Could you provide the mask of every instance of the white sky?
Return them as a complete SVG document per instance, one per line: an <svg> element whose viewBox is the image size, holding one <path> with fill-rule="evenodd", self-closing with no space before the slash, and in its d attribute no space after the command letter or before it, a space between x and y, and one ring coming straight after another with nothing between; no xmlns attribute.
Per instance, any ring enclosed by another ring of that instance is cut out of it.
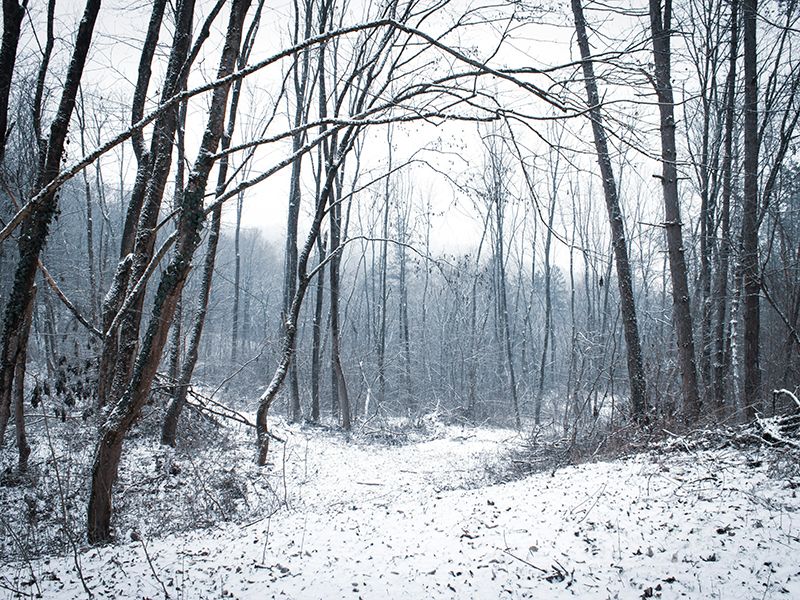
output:
<svg viewBox="0 0 800 600"><path fill-rule="evenodd" d="M149 15L149 2L132 5L122 0L106 0L103 6L88 69L86 96L101 96L94 101L115 114L101 133L105 140L120 126L119 118L129 119L129 100L134 84L139 49ZM546 67L574 60L572 19L566 3L557 3L541 18L548 23L514 24L513 39L497 48L500 32L509 25L507 20L470 28L448 40L481 59L497 50L491 65L513 67ZM483 148L475 123L449 122L439 126L417 123L395 127L395 165L416 152L460 184L476 187L483 164ZM461 193L442 176L419 165L409 171L415 198L430 200L433 213L432 251L466 252L476 245L483 223L472 207L475 201ZM281 245L287 207L289 168L246 193L244 226L259 228ZM286 61L247 79L239 119L241 137L258 128L257 121L272 110L278 84L290 63ZM587 17L604 35L589 34L597 52L609 47L623 48L643 37L646 20L612 18L607 12L587 10ZM257 61L288 45L290 4L269 2L266 6L259 37L251 62ZM640 165L639 173L629 169L622 184L623 191L644 187L645 194L631 194L648 200L647 221L660 222L660 202L652 202L658 188L651 176L659 167L638 153L639 143L627 156ZM553 113L544 103L506 83L485 79L493 95L506 107L539 117ZM190 86L213 78L227 16L222 12L191 77ZM386 128L380 125L365 138L361 171L378 172L386 166ZM588 173L596 172L588 128L582 118L566 124L577 136L565 135L565 145L579 149L582 154L571 156ZM61 35L55 59L65 61L65 48L84 3L78 0L63 0L58 3L57 31ZM519 143L538 156L534 176L542 188L538 190L546 204L546 147L537 136L521 126L514 126ZM203 126L208 97L199 97L190 104L187 155L191 160ZM286 156L288 142L259 150L251 168L253 174ZM438 22L429 22L427 31L436 32L469 5L476 8L480 3L458 0L439 16ZM164 47L156 64L150 90L151 100L157 99L168 48ZM106 181L118 180L119 151L102 162ZM541 86L552 85L555 92L560 93L559 81L572 75L574 68L553 74L552 81L540 76L534 80ZM307 202L313 193L310 164L304 163L304 198ZM125 149L125 178L129 186L135 174L130 147ZM272 131L285 130L287 106L283 99ZM633 91L624 87L611 90L604 86L605 99L630 97ZM563 219L556 218L556 229L567 236L571 210L562 208ZM518 172L510 185L524 198L528 196ZM43 6L32 7L32 20L40 31ZM28 34L21 53L36 53L36 42ZM548 124L542 120L534 123L537 133L547 136ZM574 183L572 188L590 190L584 172L582 184ZM365 191L358 201L371 202L375 192ZM642 131L639 120L637 133L653 141L652 131ZM226 211L227 227L232 224L233 202ZM198 12L204 16L210 2L202 1ZM499 4L496 12L508 13L508 5ZM594 200L595 211L602 211L602 200ZM602 232L604 212L599 213L598 228ZM573 90L583 97L582 86L574 86ZM652 107L640 107L642 113L652 112ZM440 150L418 153L424 147ZM162 31L161 44L170 38ZM601 190L595 181L594 195ZM566 253L556 250L564 261Z"/></svg>

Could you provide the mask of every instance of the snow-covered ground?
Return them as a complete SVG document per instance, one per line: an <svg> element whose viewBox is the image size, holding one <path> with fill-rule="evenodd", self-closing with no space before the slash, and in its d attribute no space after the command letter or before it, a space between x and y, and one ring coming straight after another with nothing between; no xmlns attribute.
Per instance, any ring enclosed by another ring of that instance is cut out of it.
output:
<svg viewBox="0 0 800 600"><path fill-rule="evenodd" d="M641 455L623 460L573 466L504 484L487 483L487 464L497 464L520 439L507 430L445 428L437 438L397 446L345 441L341 436L318 430L289 429L280 433L287 436L286 452L276 443L272 456L272 471L279 474L276 492L286 503L282 509L253 523L225 523L206 530L147 539L96 549L81 549L78 558L88 588L99 598L297 598L649 598L800 598L800 520L797 477L776 473L775 450L725 450ZM46 598L86 598L72 556L0 566L0 597L15 597L8 587ZM257 476L257 467L242 465L246 476Z"/></svg>

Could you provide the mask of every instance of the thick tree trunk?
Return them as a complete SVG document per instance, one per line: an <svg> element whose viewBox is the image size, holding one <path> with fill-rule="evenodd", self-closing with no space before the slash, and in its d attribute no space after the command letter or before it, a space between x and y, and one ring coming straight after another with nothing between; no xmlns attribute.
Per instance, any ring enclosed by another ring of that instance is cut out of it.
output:
<svg viewBox="0 0 800 600"><path fill-rule="evenodd" d="M700 415L700 408L689 292L683 242L678 188L677 151L675 136L674 100L671 79L671 0L664 0L665 5L662 11L661 0L650 0L650 15L655 71L655 86L659 105L662 157L662 172L661 179L665 208L665 225L672 287L673 315L684 400L684 417L688 423L694 423Z"/></svg>
<svg viewBox="0 0 800 600"><path fill-rule="evenodd" d="M148 159L140 163L137 173L137 179L144 178L140 210L134 213L129 206L125 230L135 232L132 249L133 259L130 274L130 293L136 294L119 323L118 340L115 356L103 356L100 363L108 365L113 364L113 377L110 388L110 396L104 400L112 405L123 394L131 379L139 338L142 317L144 312L145 285L133 292L133 286L143 277L153 257L157 232L156 228L172 162L174 140L180 119L180 107L175 106L163 112L155 122ZM161 98L165 101L185 86L184 67L188 57L194 13L195 0L183 0L179 6L173 43ZM132 198L131 205L139 204L139 198Z"/></svg>
<svg viewBox="0 0 800 600"><path fill-rule="evenodd" d="M3 29L2 42L0 46L0 171L2 168L6 144L6 138L8 131L8 107L10 91L21 28L21 23L27 7L28 0L24 0L20 5L16 0L3 0Z"/></svg>
<svg viewBox="0 0 800 600"><path fill-rule="evenodd" d="M230 83L216 88L213 92L207 125L195 163L185 189L181 195L177 242L174 257L163 274L157 291L151 317L135 362L131 380L104 424L95 454L88 512L88 536L90 544L109 541L111 534L112 494L121 456L123 442L130 427L146 401L167 340L169 328L183 287L191 269L191 261L200 240L200 232L204 219L203 202L209 174L214 164L213 156L222 137L225 113ZM219 79L233 72L241 42L243 21L251 0L233 0L226 39L217 75Z"/></svg>
<svg viewBox="0 0 800 600"><path fill-rule="evenodd" d="M758 255L758 169L759 147L758 124L758 89L756 24L757 0L743 0L745 102L744 137L744 191L742 215L742 268L744 280L743 301L744 345L743 351L744 369L742 405L747 419L753 419L761 404L761 378L759 345L760 337L760 314L759 310L760 288L760 269Z"/></svg>
<svg viewBox="0 0 800 600"><path fill-rule="evenodd" d="M105 338L100 356L98 372L98 405L102 407L115 401L119 393L115 386L120 384L116 377L117 360L122 346L122 353L134 354L135 346L128 340L121 340L119 324L114 332L108 330L122 306L131 281L135 285L137 269L127 257L133 253L136 243L137 230L149 184L158 180L152 171L154 157L163 151L168 140L170 150L175 129L180 118L175 115L185 114L185 104L177 109L172 109L156 121L150 149L146 152L142 133L131 136L137 163L137 172L124 220L120 245L120 263L103 306L103 318ZM152 70L152 62L157 44L167 0L157 0L153 6L139 62L136 86L134 90L130 122L135 123L142 117ZM193 0L181 3L164 87L161 97L163 101L177 90L178 74L187 54L193 13ZM121 268L123 262L130 262L125 268ZM133 335L128 324L128 336Z"/></svg>
<svg viewBox="0 0 800 600"><path fill-rule="evenodd" d="M584 78L594 139L602 181L612 239L624 332L627 350L627 365L631 394L631 418L636 421L646 420L647 408L647 394L629 258L624 224L620 208L616 183L607 142L607 137L600 109L600 101L586 29L581 0L572 0L572 7L576 25L577 39L581 54Z"/></svg>

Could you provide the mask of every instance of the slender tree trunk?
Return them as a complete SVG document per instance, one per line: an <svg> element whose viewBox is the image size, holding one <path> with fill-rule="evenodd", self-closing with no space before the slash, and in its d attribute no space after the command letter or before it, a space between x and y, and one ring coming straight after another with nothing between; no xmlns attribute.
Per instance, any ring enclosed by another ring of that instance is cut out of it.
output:
<svg viewBox="0 0 800 600"><path fill-rule="evenodd" d="M257 450L256 462L260 466L266 465L270 436L267 417L269 409L284 381L294 354L297 329L297 322L306 290L313 276L322 277L326 263L322 257L318 267L310 273L307 269L309 257L319 235L326 208L333 202L336 175L352 142L352 136L357 132L351 128L346 135L337 153L331 153L332 161L327 169L324 184L320 185L314 217L302 250L298 256L298 284L287 321L279 361L270 384L260 398L256 416ZM332 260L333 256L327 256L328 264ZM333 243L330 250L333 252Z"/></svg>
<svg viewBox="0 0 800 600"><path fill-rule="evenodd" d="M417 409L417 405L413 396L411 386L411 360L410 337L408 309L407 266L406 251L408 220L401 215L398 207L398 234L401 243L398 250L399 274L399 322L404 366L403 377L403 382L405 401L405 407L408 415L413 416Z"/></svg>
<svg viewBox="0 0 800 600"><path fill-rule="evenodd" d="M50 224L58 206L58 194L55 190L43 197L27 218L23 221L18 243L19 256L11 292L5 308L2 336L0 342L0 444L3 440L9 416L14 377L17 366L11 348L12 341L19 347L26 346L31 324L26 325L25 316L33 299L33 287L40 256L47 239ZM75 105L77 93L91 42L95 23L100 7L100 0L88 0L80 24L57 112L51 126L42 169L37 176L37 187L41 189L56 177L60 169L68 128Z"/></svg>
<svg viewBox="0 0 800 600"><path fill-rule="evenodd" d="M715 310L714 345L715 353L713 374L714 378L714 396L717 413L722 416L725 405L725 385L728 369L728 359L726 349L726 315L729 269L731 246L730 210L732 191L733 134L735 114L736 80L736 68L738 56L738 0L732 0L731 5L731 12L729 64L726 82L725 127L724 149L722 167L722 189L720 223L719 261L715 289Z"/></svg>
<svg viewBox="0 0 800 600"><path fill-rule="evenodd" d="M545 322L538 382L538 389L535 400L534 409L534 418L536 426L541 424L541 412L544 393L544 384L547 361L547 355L550 342L552 327L551 271L550 253L552 237L552 230L556 200L556 191L554 182L548 217L547 231L545 237L544 260L545 311Z"/></svg>
<svg viewBox="0 0 800 600"><path fill-rule="evenodd" d="M489 159L491 163L491 172L490 193L495 215L496 230L495 249L495 259L497 274L497 300L502 339L502 354L508 376L515 425L517 429L521 429L521 420L518 401L518 393L514 365L508 309L506 272L505 263L506 259L504 245L504 187L502 167L499 163L501 157L489 148Z"/></svg>
<svg viewBox="0 0 800 600"><path fill-rule="evenodd" d="M607 142L607 137L600 109L600 101L586 29L581 0L572 0L572 8L576 26L577 38L582 60L584 78L595 145L600 169L614 252L620 301L627 352L627 364L631 395L631 418L636 421L646 420L647 408L647 394L631 272L624 224L619 202L616 183Z"/></svg>
<svg viewBox="0 0 800 600"><path fill-rule="evenodd" d="M89 279L89 295L90 315L93 322L97 319L98 301L97 281L95 269L94 236L94 229L91 186L86 168L83 172L83 178L86 208L86 242L87 264ZM85 139L85 134L87 125L85 107L83 99L83 94L80 95L80 108L79 117L81 152L85 155L87 151Z"/></svg>
<svg viewBox="0 0 800 600"><path fill-rule="evenodd" d="M743 319L744 323L744 375L742 403L747 420L753 419L761 404L761 378L759 345L760 337L760 314L759 310L760 288L760 278L758 252L758 169L759 147L758 124L758 89L756 24L757 0L743 0L744 58L745 95L744 144L744 191L742 215L742 266L744 281Z"/></svg>
<svg viewBox="0 0 800 600"><path fill-rule="evenodd" d="M178 422L187 398L189 384L199 355L199 348L208 307L220 229L222 205L220 205L212 212L212 223L210 228L197 308L194 315L187 351L178 377L173 396L168 406L162 426L161 443L172 447L176 446L176 438Z"/></svg>
<svg viewBox="0 0 800 600"><path fill-rule="evenodd" d="M321 346L322 320L324 296L324 278L320 275L317 279L313 326L312 335L311 387L311 419L312 423L318 423L320 418L320 385L322 350ZM316 242L319 264L324 264L326 257L327 237L318 236Z"/></svg>
<svg viewBox="0 0 800 600"><path fill-rule="evenodd" d="M688 423L694 423L700 415L700 401L698 389L690 299L684 253L678 184L677 159L673 92L671 80L671 0L664 0L663 10L661 0L650 0L650 14L655 70L655 85L659 106L662 155L662 172L661 179L665 208L665 223L670 271L672 283L673 318L678 349L678 356L682 378L682 387L684 399L684 416Z"/></svg>
<svg viewBox="0 0 800 600"><path fill-rule="evenodd" d="M378 406L382 405L385 400L386 392L386 384L385 361L388 297L387 277L388 273L388 246L390 201L391 193L391 177L387 174L385 181L383 212L382 221L382 232L380 270L380 320L378 338ZM393 156L392 145L392 130L391 125L387 130L388 166L387 173L391 173Z"/></svg>
<svg viewBox="0 0 800 600"><path fill-rule="evenodd" d="M236 221L234 235L234 260L233 309L231 345L231 362L235 363L237 359L239 343L239 313L240 297L241 275L241 260L240 247L243 193L240 193L237 198L236 211Z"/></svg>
<svg viewBox="0 0 800 600"><path fill-rule="evenodd" d="M212 213L212 221L208 237L207 248L200 285L200 289L187 352L178 377L175 391L168 407L162 427L161 444L175 447L178 421L186 402L189 387L199 355L199 350L208 309L221 226L222 204L218 204ZM242 80L237 80L233 85L227 127L222 137L220 147L222 152L228 150L235 130ZM263 0L249 28L238 63L239 70L245 66L249 57L254 39L254 33L258 26ZM227 184L229 159L226 153L220 161L217 179L216 198L220 198L224 192Z"/></svg>
<svg viewBox="0 0 800 600"><path fill-rule="evenodd" d="M298 222L301 200L301 178L302 157L297 157L293 162L291 171L285 254L282 323L283 328L295 292L297 277L298 242L297 237ZM306 94L309 78L309 50L305 49L301 55L300 65L294 64L293 77L296 102L293 127L298 128L304 121L306 114ZM299 422L302 417L297 367L296 362L292 362L289 373L290 395L288 406L288 417L290 422ZM304 4L304 22L303 39L309 38L312 30L312 5L307 0ZM298 4L295 2L294 43L301 41L301 34L299 28L301 20ZM306 138L305 131L292 136L292 152L296 153L302 146Z"/></svg>
<svg viewBox="0 0 800 600"><path fill-rule="evenodd" d="M340 296L340 286L341 224L341 204L335 200L330 207L331 255L329 267L330 287L330 302L331 320L330 324L331 336L331 363L332 383L339 406L342 429L349 430L351 426L349 399L340 356L340 345L341 341L339 304ZM334 194L333 198L337 198Z"/></svg>
<svg viewBox="0 0 800 600"><path fill-rule="evenodd" d="M24 387L25 381L27 350L28 338L21 338L16 349L16 360L14 394L16 439L18 451L18 469L20 473L26 473L28 466L28 459L32 450L27 441L24 408L25 391ZM32 300L28 305L25 316L25 326L30 329L36 292L36 285L34 284L32 292Z"/></svg>
<svg viewBox="0 0 800 600"><path fill-rule="evenodd" d="M476 253L474 272L471 289L470 302L470 339L468 369L468 379L469 383L468 398L468 417L474 421L477 417L477 383L478 371L480 363L479 356L479 344L477 332L477 308L480 259L487 231L487 224L485 221Z"/></svg>

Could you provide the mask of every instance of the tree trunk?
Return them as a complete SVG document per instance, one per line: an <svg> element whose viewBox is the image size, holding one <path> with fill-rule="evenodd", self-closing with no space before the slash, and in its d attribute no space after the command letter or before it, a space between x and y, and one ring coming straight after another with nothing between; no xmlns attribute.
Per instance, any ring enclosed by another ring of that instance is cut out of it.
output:
<svg viewBox="0 0 800 600"><path fill-rule="evenodd" d="M760 291L760 270L758 254L758 169L759 147L758 124L758 87L756 33L757 0L743 0L744 56L745 97L744 142L744 190L742 216L742 269L744 281L743 302L744 345L743 352L744 368L742 405L746 419L753 420L761 404L761 377L759 349L760 327L759 299Z"/></svg>
<svg viewBox="0 0 800 600"><path fill-rule="evenodd" d="M185 104L177 109L170 109L156 121L149 152L145 152L143 137L139 132L131 138L137 162L137 172L123 224L119 258L120 262L103 305L103 318L105 338L100 356L98 372L98 405L102 407L115 401L119 393L115 386L116 367L121 345L123 354L134 355L135 342L120 339L119 324L114 332L108 330L122 306L131 280L135 286L136 272L141 272L141 267L134 268L132 258L126 268L121 268L133 252L136 244L137 229L149 184L154 183L167 175L153 176L152 168L156 155L163 152L167 143L171 154L173 136L185 110ZM134 91L131 113L131 123L137 122L142 117L151 74L151 67L167 0L157 0L153 5L139 63L136 87ZM180 3L180 11L176 18L176 28L161 100L169 98L177 90L178 74L187 54L193 13L193 0ZM128 338L133 335L130 325L127 325Z"/></svg>
<svg viewBox="0 0 800 600"><path fill-rule="evenodd" d="M329 267L330 287L330 301L331 361L332 384L334 392L334 396L338 401L340 413L340 422L343 429L349 430L351 426L349 399L340 356L340 346L341 338L339 318L340 280L341 232L341 205L338 201L334 201L330 208L331 255ZM330 198L338 200L337 195L332 195Z"/></svg>
<svg viewBox="0 0 800 600"><path fill-rule="evenodd" d="M174 311L190 270L192 258L199 242L204 216L203 202L209 174L214 164L213 156L223 134L223 126L230 83L217 87L213 92L207 125L193 169L181 197L176 248L172 261L162 275L156 295L151 317L134 365L132 379L103 426L94 459L88 514L88 537L91 544L109 541L111 535L112 492L122 452L122 445L127 433L148 397L155 374L161 359ZM240 46L244 18L251 0L233 0L227 33L217 76L223 78L233 72Z"/></svg>
<svg viewBox="0 0 800 600"><path fill-rule="evenodd" d="M545 311L545 322L538 382L538 389L535 400L534 409L534 418L536 426L541 424L541 412L544 393L544 384L547 361L548 348L551 341L552 321L551 276L550 252L552 239L552 230L556 201L556 186L554 182L549 210L547 230L545 237L544 260Z"/></svg>
<svg viewBox="0 0 800 600"><path fill-rule="evenodd" d="M153 257L155 247L158 221L172 161L173 142L179 122L179 108L173 107L163 113L154 126L149 160L144 164L148 172L136 228L130 280L134 285L143 277ZM119 325L119 341L114 362L110 403L114 403L124 392L131 380L139 339L142 316L144 312L145 285L137 291L130 290L135 295ZM189 51L195 0L183 0L180 6L174 39L161 99L167 99L184 87L186 74L182 76Z"/></svg>
<svg viewBox="0 0 800 600"><path fill-rule="evenodd" d="M207 314L215 265L221 225L222 203L213 210L197 306L194 316L188 349L178 377L176 387L166 413L162 428L161 444L174 447L176 443L176 435L178 422L187 398L188 389L198 359L200 344ZM242 80L238 80L233 84L227 128L222 138L220 148L222 152L229 148L235 128L241 89ZM251 52L254 39L254 32L258 25L260 17L260 5L259 10L253 20L246 37L245 46L238 61L238 69L244 68ZM228 155L224 155L220 162L217 180L216 199L223 195L227 184L229 160Z"/></svg>
<svg viewBox="0 0 800 600"><path fill-rule="evenodd" d="M237 359L239 346L239 311L240 297L241 275L241 261L240 246L243 197L243 193L240 193L237 198L236 211L236 219L234 235L234 276L233 291L234 295L232 313L233 311L232 324L231 347L231 362L235 363Z"/></svg>
<svg viewBox="0 0 800 600"><path fill-rule="evenodd" d="M340 146L338 152L332 155L333 161L328 166L324 183L320 186L313 220L303 248L298 257L298 284L287 320L278 364L269 385L260 398L256 416L257 450L256 462L260 466L264 466L267 459L270 435L268 427L268 411L284 381L294 354L297 329L297 322L306 290L313 276L322 277L326 263L322 256L318 267L309 275L307 268L309 257L319 235L326 208L333 203L336 174L350 145L355 130L351 129ZM331 261L333 257L329 256L327 260Z"/></svg>
<svg viewBox="0 0 800 600"><path fill-rule="evenodd" d="M392 178L387 174L392 172L392 161L393 157L392 140L393 131L390 125L387 131L388 164L385 185L382 212L382 216L380 274L380 320L377 340L378 348L377 355L378 363L377 367L378 375L378 406L382 405L386 398L386 381L385 364L388 294L387 278L388 274L388 251L389 215L391 192L390 184Z"/></svg>
<svg viewBox="0 0 800 600"><path fill-rule="evenodd" d="M572 0L572 6L576 27L577 38L582 60L584 78L595 145L600 169L614 252L621 310L627 351L627 365L631 394L630 414L633 421L645 421L647 413L647 394L630 265L624 224L620 208L616 183L607 142L607 137L600 109L600 101L586 29L581 0Z"/></svg>
<svg viewBox="0 0 800 600"><path fill-rule="evenodd" d="M290 184L285 253L282 322L283 328L296 289L298 249L297 244L298 221L301 201L301 171L303 156L298 156L292 163ZM293 68L293 78L296 103L293 126L298 129L306 117L306 99L309 77L309 63L310 59L309 48L302 51L300 64L295 64ZM290 366L289 378L290 384L290 396L287 408L287 415L290 422L299 422L302 417L297 366L295 361ZM304 2L304 29L302 35L304 40L310 36L313 16L310 2ZM295 44L301 41L301 34L299 28L301 17L298 4L295 3L294 35L293 40ZM296 154L305 141L306 133L303 131L292 136L292 152Z"/></svg>
<svg viewBox="0 0 800 600"><path fill-rule="evenodd" d="M324 299L324 278L320 275L317 280L312 338L311 388L311 419L312 423L318 423L320 418L320 391L321 357L322 352L321 343L323 303ZM324 264L326 257L327 238L317 235L317 248L319 264Z"/></svg>
<svg viewBox="0 0 800 600"><path fill-rule="evenodd" d="M729 64L726 82L725 129L724 150L722 166L722 189L720 223L719 261L715 289L715 304L714 345L715 353L713 373L714 379L714 397L716 411L722 416L725 404L725 385L729 363L726 348L726 313L731 245L730 210L732 191L733 133L735 116L736 70L738 54L738 0L732 0L731 5L731 20Z"/></svg>
<svg viewBox="0 0 800 600"><path fill-rule="evenodd" d="M501 359L504 363L504 369L508 375L508 382L512 403L512 409L516 428L521 429L521 420L518 401L518 393L514 366L508 310L506 271L505 264L506 259L504 245L504 220L505 184L502 179L504 176L501 156L495 147L489 146L488 150L490 165L490 173L489 192L492 205L489 210L494 209L494 218L496 226L495 247L494 251L497 279L497 310L500 323L501 347Z"/></svg>
<svg viewBox="0 0 800 600"><path fill-rule="evenodd" d="M26 367L27 347L28 337L19 340L16 350L16 360L14 392L15 416L16 440L18 451L18 469L20 473L26 473L28 466L28 459L32 450L27 442L24 409L25 390L24 390ZM37 285L33 285L32 298L28 305L25 316L25 327L30 330Z"/></svg>
<svg viewBox="0 0 800 600"><path fill-rule="evenodd" d="M0 172L3 165L8 127L8 107L10 91L21 28L21 23L27 7L28 0L24 0L20 5L16 0L3 0L3 29L2 42L0 46Z"/></svg>
<svg viewBox="0 0 800 600"><path fill-rule="evenodd" d="M0 357L0 445L3 440L9 414L16 365L11 346L13 339L17 347L26 346L31 326L25 324L25 316L30 309L29 303L33 302L33 286L41 252L47 240L50 224L58 206L58 194L55 190L44 196L23 222L18 243L19 256L11 292L5 309ZM100 0L88 0L80 24L57 112L50 129L50 134L43 162L43 167L37 178L37 188L42 189L56 177L60 169L66 137L86 59L91 42L94 26L100 7Z"/></svg>
<svg viewBox="0 0 800 600"><path fill-rule="evenodd" d="M187 398L189 384L199 355L199 348L208 307L220 229L222 205L219 205L213 212L199 294L197 308L194 315L188 347L176 384L174 394L168 406L162 426L161 443L175 448L178 422Z"/></svg>
<svg viewBox="0 0 800 600"><path fill-rule="evenodd" d="M674 101L671 79L671 0L666 0L662 11L661 0L650 0L650 14L655 70L655 86L659 105L662 158L662 172L661 179L665 208L665 223L670 271L672 283L673 315L684 400L684 417L688 423L694 423L700 415L700 408L689 292L683 242L678 189L677 152L675 137Z"/></svg>
<svg viewBox="0 0 800 600"><path fill-rule="evenodd" d="M400 241L398 261L399 265L399 321L404 368L403 375L403 384L405 399L405 407L408 415L413 416L417 409L417 405L413 396L411 386L411 358L408 303L407 268L406 250L408 222L405 217L398 214L398 234Z"/></svg>

